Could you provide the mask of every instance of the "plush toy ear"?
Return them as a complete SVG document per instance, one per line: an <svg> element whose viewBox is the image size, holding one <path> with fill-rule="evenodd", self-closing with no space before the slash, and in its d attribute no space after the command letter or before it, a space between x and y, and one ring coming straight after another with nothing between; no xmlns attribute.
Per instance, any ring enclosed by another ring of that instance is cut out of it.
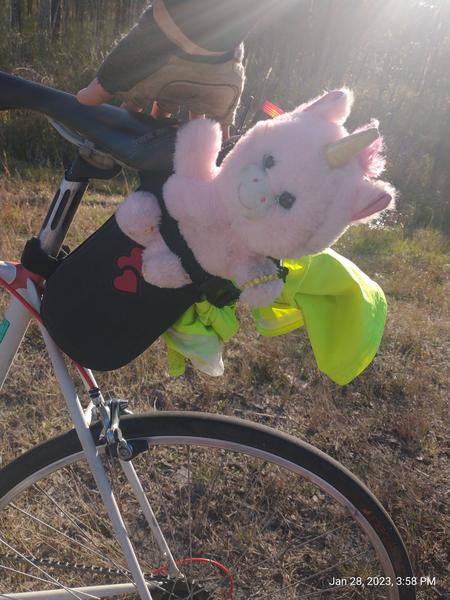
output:
<svg viewBox="0 0 450 600"><path fill-rule="evenodd" d="M342 125L349 116L353 102L353 93L347 89L342 89L329 92L305 106L304 105L297 110L301 112L310 112L326 121Z"/></svg>
<svg viewBox="0 0 450 600"><path fill-rule="evenodd" d="M377 137L377 139L363 150L358 156L360 165L363 170L365 176L369 178L378 178L385 169L386 161L384 154L384 145L382 137ZM377 120L372 120L370 123L357 130L357 132L367 130L371 128L375 128L378 129L379 124Z"/></svg>
<svg viewBox="0 0 450 600"><path fill-rule="evenodd" d="M217 169L216 164L216 159L221 147L222 139L222 135L220 125L208 119L196 119L183 126L178 132L176 141L174 161L174 168L176 174L194 179L203 180L209 180L213 178Z"/></svg>
<svg viewBox="0 0 450 600"><path fill-rule="evenodd" d="M358 187L355 197L355 202L354 211L352 217L352 221L368 221L375 217L379 212L388 208L394 208L395 198L396 194L394 188L387 183L382 181L378 181L374 182L365 180Z"/></svg>

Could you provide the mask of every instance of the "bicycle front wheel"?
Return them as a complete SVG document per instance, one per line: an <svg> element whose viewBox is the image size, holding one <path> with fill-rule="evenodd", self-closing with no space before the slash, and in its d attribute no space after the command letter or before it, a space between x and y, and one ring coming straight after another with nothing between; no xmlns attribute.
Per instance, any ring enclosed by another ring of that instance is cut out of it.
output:
<svg viewBox="0 0 450 600"><path fill-rule="evenodd" d="M395 526L373 495L342 465L306 443L263 426L232 418L196 413L164 412L126 417L120 422L124 436L140 453L132 460L162 531L184 577L179 580L169 576L167 557L160 551L116 460L110 459L98 440L100 426L92 428L132 541L155 600L234 600L317 599L367 599L414 600L414 587L403 585L412 574L406 551ZM67 598L136 598L128 572L74 430L30 450L0 472L0 598L61 600Z"/></svg>

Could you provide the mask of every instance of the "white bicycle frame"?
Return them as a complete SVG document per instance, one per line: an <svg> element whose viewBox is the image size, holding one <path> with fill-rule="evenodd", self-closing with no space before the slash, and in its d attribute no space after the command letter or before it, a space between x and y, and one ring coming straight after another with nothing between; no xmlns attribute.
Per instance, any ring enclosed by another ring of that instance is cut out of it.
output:
<svg viewBox="0 0 450 600"><path fill-rule="evenodd" d="M86 458L108 513L112 527L127 563L134 583L76 588L60 588L41 592L9 593L8 598L22 600L85 598L91 596L104 598L137 591L142 600L152 600L150 589L153 584L146 582L138 561L96 446L89 429L93 405L91 400L84 411L60 350L53 341L43 325L39 324L51 362ZM49 255L57 256L78 205L87 186L87 181L69 181L65 176L42 227L39 237L41 248ZM30 312L14 295L8 304L3 321L0 321L0 391L6 378L32 318ZM183 577L173 557L140 482L132 463L119 460L120 464L132 488L155 539L168 564L168 576L176 579ZM40 307L40 278L27 271L21 264L0 261L0 279L6 283L38 312ZM98 387L92 372L81 368L86 391Z"/></svg>

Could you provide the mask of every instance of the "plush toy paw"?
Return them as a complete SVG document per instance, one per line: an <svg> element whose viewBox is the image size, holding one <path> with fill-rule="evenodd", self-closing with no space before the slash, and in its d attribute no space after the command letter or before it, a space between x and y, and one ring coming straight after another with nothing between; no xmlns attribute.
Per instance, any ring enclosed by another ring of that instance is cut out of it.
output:
<svg viewBox="0 0 450 600"><path fill-rule="evenodd" d="M241 294L240 300L252 308L263 307L272 304L280 294L283 287L283 282L280 280L274 280L244 289Z"/></svg>
<svg viewBox="0 0 450 600"><path fill-rule="evenodd" d="M142 271L144 279L149 283L158 287L165 288L179 288L192 282L188 274L184 271L179 258L168 250L163 250L156 253L151 249L146 249L143 254L143 260Z"/></svg>
<svg viewBox="0 0 450 600"><path fill-rule="evenodd" d="M153 236L158 232L158 228L161 216L160 209L156 198L149 192L138 191L131 194L122 202L117 211L115 216L120 229L129 237L141 245L145 247L149 245Z"/></svg>

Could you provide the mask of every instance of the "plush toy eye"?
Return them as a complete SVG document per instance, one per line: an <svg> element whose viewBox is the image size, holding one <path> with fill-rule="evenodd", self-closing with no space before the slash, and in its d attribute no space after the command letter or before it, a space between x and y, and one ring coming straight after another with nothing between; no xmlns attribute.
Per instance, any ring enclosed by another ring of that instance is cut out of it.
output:
<svg viewBox="0 0 450 600"><path fill-rule="evenodd" d="M295 196L294 196L288 192L285 191L279 196L278 201L281 206L286 209L290 209L295 202L296 200Z"/></svg>
<svg viewBox="0 0 450 600"><path fill-rule="evenodd" d="M275 165L275 160L273 156L271 155L265 155L263 159L263 166L264 170L270 169L271 168Z"/></svg>

